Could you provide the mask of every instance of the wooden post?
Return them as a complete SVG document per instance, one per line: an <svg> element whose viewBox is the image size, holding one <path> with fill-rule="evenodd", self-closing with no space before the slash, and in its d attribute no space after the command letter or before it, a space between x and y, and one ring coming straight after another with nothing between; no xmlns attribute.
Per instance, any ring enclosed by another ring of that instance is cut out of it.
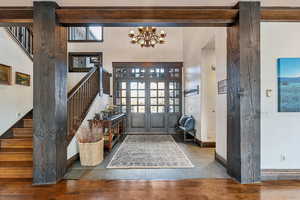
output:
<svg viewBox="0 0 300 200"><path fill-rule="evenodd" d="M48 184L54 184L61 180L66 172L67 160L67 143L66 139L67 131L67 66L67 35L66 28L62 27L57 24L55 11L58 6L55 2L34 2L34 24L33 28L34 34L34 81L33 88L34 92L33 99L34 115L33 113L34 125L34 130L33 177L33 184L37 185Z"/></svg>
<svg viewBox="0 0 300 200"><path fill-rule="evenodd" d="M232 27L228 27L227 44L227 61L228 93L227 98L228 104L227 108L228 112L227 133L227 163L228 173L242 183L251 183L260 181L260 123L260 2L241 2L238 4L239 12L237 22Z"/></svg>

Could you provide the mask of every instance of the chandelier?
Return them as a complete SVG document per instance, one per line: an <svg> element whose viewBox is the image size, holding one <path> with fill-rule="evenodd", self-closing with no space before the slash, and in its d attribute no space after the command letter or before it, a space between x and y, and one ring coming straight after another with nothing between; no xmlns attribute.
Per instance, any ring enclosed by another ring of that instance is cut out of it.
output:
<svg viewBox="0 0 300 200"><path fill-rule="evenodd" d="M138 33L136 33L132 30L130 31L128 35L131 39L131 43L134 44L138 44L142 47L155 47L156 44L164 44L166 35L165 31L161 30L159 34L156 31L158 30L154 27L150 27L149 26L145 27L139 27L138 29Z"/></svg>

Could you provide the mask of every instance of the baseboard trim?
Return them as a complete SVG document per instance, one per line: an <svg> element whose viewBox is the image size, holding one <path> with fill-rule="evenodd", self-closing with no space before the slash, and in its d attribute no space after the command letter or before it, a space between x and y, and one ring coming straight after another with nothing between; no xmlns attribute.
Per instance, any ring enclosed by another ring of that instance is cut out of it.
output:
<svg viewBox="0 0 300 200"><path fill-rule="evenodd" d="M196 138L195 140L198 145L202 148L215 148L216 146L216 142L205 142L200 140Z"/></svg>
<svg viewBox="0 0 300 200"><path fill-rule="evenodd" d="M300 169L262 169L261 172L261 179L262 181L273 180L300 180Z"/></svg>
<svg viewBox="0 0 300 200"><path fill-rule="evenodd" d="M75 161L79 160L79 153L76 154L67 160L67 169L69 169L75 162Z"/></svg>
<svg viewBox="0 0 300 200"><path fill-rule="evenodd" d="M215 160L224 167L227 168L227 163L226 159L221 156L215 151Z"/></svg>

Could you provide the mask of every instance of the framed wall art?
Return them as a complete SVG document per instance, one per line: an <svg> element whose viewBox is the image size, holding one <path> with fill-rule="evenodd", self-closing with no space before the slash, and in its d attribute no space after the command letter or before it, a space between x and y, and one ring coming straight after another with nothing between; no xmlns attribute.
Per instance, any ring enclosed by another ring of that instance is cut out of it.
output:
<svg viewBox="0 0 300 200"><path fill-rule="evenodd" d="M11 67L6 65L0 64L0 84L7 85L11 85L12 83L12 71Z"/></svg>
<svg viewBox="0 0 300 200"><path fill-rule="evenodd" d="M21 72L16 72L16 84L20 85L29 86L30 86L30 76L29 74L19 73Z"/></svg>
<svg viewBox="0 0 300 200"><path fill-rule="evenodd" d="M300 112L300 58L279 58L278 61L277 71L278 73L278 111L281 112Z"/></svg>
<svg viewBox="0 0 300 200"><path fill-rule="evenodd" d="M218 81L218 94L227 94L227 80L226 79L224 80Z"/></svg>

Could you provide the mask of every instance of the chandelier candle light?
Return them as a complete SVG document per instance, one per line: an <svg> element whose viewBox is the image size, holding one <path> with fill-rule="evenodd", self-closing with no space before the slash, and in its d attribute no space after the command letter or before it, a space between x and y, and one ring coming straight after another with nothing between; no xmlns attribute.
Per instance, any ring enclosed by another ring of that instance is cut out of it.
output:
<svg viewBox="0 0 300 200"><path fill-rule="evenodd" d="M154 48L156 44L164 44L166 35L165 31L161 30L159 34L155 31L158 30L154 27L150 27L149 26L145 27L140 27L139 26L137 35L133 30L130 31L128 35L131 39L131 43L134 44L139 44L142 48L145 47L152 47Z"/></svg>

